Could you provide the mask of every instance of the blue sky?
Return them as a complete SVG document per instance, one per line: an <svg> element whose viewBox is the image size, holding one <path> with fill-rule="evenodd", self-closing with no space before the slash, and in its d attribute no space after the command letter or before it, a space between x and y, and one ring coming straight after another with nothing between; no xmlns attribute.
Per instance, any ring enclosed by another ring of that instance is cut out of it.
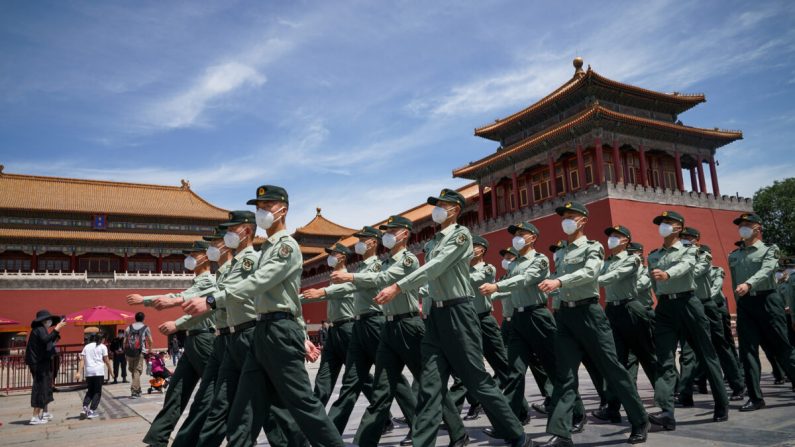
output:
<svg viewBox="0 0 795 447"><path fill-rule="evenodd" d="M749 196L758 188L795 173L795 2L745 1L547 2L531 1L441 2L236 2L227 0L214 2L0 2L0 161L8 172L178 185L184 177L203 198L228 209L243 208L257 186L264 183L286 186L291 194L290 228L307 223L319 205L329 219L356 228L415 205L442 188L466 183L451 177L451 170L494 151L497 143L472 136L473 129L524 107L569 79L574 72L570 60L579 55L598 72L613 79L661 91L704 92L708 102L680 116L686 124L742 130L746 138L718 151L721 193Z"/></svg>

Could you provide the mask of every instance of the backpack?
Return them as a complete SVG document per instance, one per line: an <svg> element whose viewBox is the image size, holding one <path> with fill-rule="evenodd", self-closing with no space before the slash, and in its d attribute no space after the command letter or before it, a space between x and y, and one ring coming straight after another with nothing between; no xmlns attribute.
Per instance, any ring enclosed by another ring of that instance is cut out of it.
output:
<svg viewBox="0 0 795 447"><path fill-rule="evenodd" d="M133 329L131 325L128 329L128 333L126 337L126 342L124 348L125 355L131 357L137 357L143 352L144 342L144 334L147 328L145 325L138 329Z"/></svg>

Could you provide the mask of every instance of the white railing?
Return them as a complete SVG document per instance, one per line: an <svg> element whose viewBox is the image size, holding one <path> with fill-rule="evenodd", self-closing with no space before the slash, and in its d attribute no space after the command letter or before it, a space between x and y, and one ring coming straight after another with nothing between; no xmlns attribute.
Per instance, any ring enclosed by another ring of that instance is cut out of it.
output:
<svg viewBox="0 0 795 447"><path fill-rule="evenodd" d="M175 272L164 272L160 273L154 272L114 272L113 275L114 280L137 279L157 279L161 278L166 279L191 279L195 276L193 273Z"/></svg>
<svg viewBox="0 0 795 447"><path fill-rule="evenodd" d="M58 271L52 272L46 271L42 272L38 271L32 272L12 271L4 270L0 273L0 278L19 279L42 279L65 280L73 279L76 280L87 280L87 272L68 272Z"/></svg>

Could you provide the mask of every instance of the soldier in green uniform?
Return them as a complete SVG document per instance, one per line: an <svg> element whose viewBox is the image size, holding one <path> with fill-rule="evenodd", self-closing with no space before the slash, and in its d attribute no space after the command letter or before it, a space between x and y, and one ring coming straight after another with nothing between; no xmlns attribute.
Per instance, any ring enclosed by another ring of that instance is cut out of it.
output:
<svg viewBox="0 0 795 447"><path fill-rule="evenodd" d="M511 292L510 300L513 308L512 331L508 348L509 362L512 367L505 393L516 416L524 423L529 422L530 414L521 412L528 406L524 396L525 374L533 355L539 358L545 371L551 378L554 387L555 355L553 348L557 330L554 317L547 307L547 296L538 289L538 284L549 276L549 262L547 257L535 250L535 243L539 235L538 229L531 222L522 222L508 227L507 231L514 236L512 246L519 254L512 264L507 278L495 283L485 284L480 287L480 293L490 294L500 291ZM584 410L579 405L574 424L576 431L584 422ZM490 436L494 435L492 428L487 428L483 431Z"/></svg>
<svg viewBox="0 0 795 447"><path fill-rule="evenodd" d="M668 430L674 430L676 426L674 415L674 392L677 375L674 358L677 342L685 338L707 370L714 401L713 421L719 422L728 420L728 400L718 359L709 336L709 323L704 313L704 305L695 296L696 285L694 275L697 251L695 247L685 247L679 239L685 224L684 218L677 212L666 211L654 218L653 223L659 226L659 233L664 239L663 246L649 253L648 267L658 301L655 311L655 342L660 370L655 383L655 401L662 411L650 416L651 422Z"/></svg>
<svg viewBox="0 0 795 447"><path fill-rule="evenodd" d="M355 310L354 296L353 292L331 295L319 294L317 290L309 289L302 294L314 299L327 301L327 320L332 323L321 356L321 360L315 380L314 393L324 406L328 403L340 372L345 364L350 341L353 335L353 330ZM328 253L327 264L336 272L346 272L347 261L353 254L350 249L339 243L324 250ZM342 377L349 380L359 380L354 374L347 374ZM312 302L305 298L302 303Z"/></svg>
<svg viewBox="0 0 795 447"><path fill-rule="evenodd" d="M760 343L766 342L775 360L782 366L789 377L795 378L795 351L787 339L786 322L782 303L774 282L774 274L780 255L779 248L775 244L767 245L761 240L762 221L756 214L744 213L732 222L739 227L739 233L745 245L729 254L729 267L731 272L732 284L737 302L737 328L740 350L740 355L745 371L745 379L749 400L741 407L739 411L752 411L763 408L765 404L760 385L760 368L758 352Z"/></svg>
<svg viewBox="0 0 795 447"><path fill-rule="evenodd" d="M232 284L226 284L213 301L225 300L229 315L231 303L250 303L253 299L257 320L250 348L243 364L237 390L229 412L227 424L228 446L251 445L277 405L287 410L311 444L327 446L344 446L342 439L326 414L323 405L314 394L304 362L316 350L307 337L303 321L299 293L302 259L298 244L287 232L285 222L289 204L287 191L279 186L263 185L257 189L256 198L248 201L257 207L255 218L257 226L266 231L268 237L262 246L252 274Z"/></svg>
<svg viewBox="0 0 795 447"><path fill-rule="evenodd" d="M393 300L382 307L386 319L376 357L373 395L373 399L363 416L354 440L358 446L376 446L379 442L384 424L389 420L389 408L403 378L402 371L407 366L414 377L415 382L419 382L422 367L420 347L425 331L425 326L421 318L417 290L412 290L400 294ZM382 244L389 250L389 257L382 263L380 271L360 273L334 272L331 279L335 283L351 283L357 288L380 289L408 275L419 267L419 259L406 248L413 226L411 221L401 216L392 216L379 229L383 231ZM458 439L466 436L465 428L449 395L444 403L443 418L448 427L451 439ZM413 423L416 401L412 395L411 405L404 414L409 425Z"/></svg>
<svg viewBox="0 0 795 447"><path fill-rule="evenodd" d="M568 236L568 243L564 250L562 262L557 267L557 278L543 280L538 287L542 292L550 293L558 289L561 298L560 309L556 312L558 332L555 341L556 365L555 370L556 378L552 402L554 409L547 422L547 432L554 436L544 446L572 446L571 429L573 413L577 399L577 373L585 351L587 352L606 382L609 389L619 398L627 413L632 429L628 443L641 443L647 440L648 420L635 385L624 366L617 359L615 345L605 313L599 303L599 291L598 278L603 264L604 250L599 242L588 240L584 232L584 227L588 219L588 210L582 203L568 202L555 210L562 219L562 229Z"/></svg>
<svg viewBox="0 0 795 447"><path fill-rule="evenodd" d="M444 188L438 197L428 197L428 203L435 206L431 217L442 228L434 237L425 264L407 276L382 290L375 299L378 304L388 304L401 293L415 290L427 284L432 302L426 334L422 341L422 370L416 415L412 428L414 445L424 447L433 446L442 415L442 402L446 394L446 385L452 369L458 374L469 392L473 393L482 406L500 438L509 439L512 446L529 446L532 442L524 432L521 424L511 410L506 399L484 367L481 332L472 301L474 296L469 276L469 262L472 256L472 238L468 229L455 223L466 203L465 198L456 191ZM450 444L457 446L464 445L469 440L467 436Z"/></svg>
<svg viewBox="0 0 795 447"><path fill-rule="evenodd" d="M183 411L187 408L192 393L202 374L213 349L215 326L215 319L213 313L206 313L198 316L184 315L177 320L163 323L158 330L165 335L170 335L180 330L187 330L187 336L185 346L185 353L171 377L162 408L151 424L150 428L143 440L146 444L156 446L167 446L170 434L175 427ZM206 241L195 241L191 248L182 252L187 255L184 266L195 273L192 286L181 293L145 297L135 294L128 296L128 303L133 305L142 304L160 310L181 305L184 301L202 298L217 291L214 274L210 271L211 265L205 253L209 245ZM211 394L212 388L208 387L202 392Z"/></svg>
<svg viewBox="0 0 795 447"><path fill-rule="evenodd" d="M324 297L335 299L354 293L354 318L353 331L348 350L342 387L338 397L329 410L329 416L341 435L344 431L359 395L363 392L368 401L372 405L373 378L369 371L375 363L383 329L386 321L381 306L372 301L379 289L373 286L365 287L358 287L352 283L330 284L322 289L311 289L304 291L303 296L309 300ZM376 254L382 234L380 230L366 225L358 232L353 235L359 239L354 249L363 259L355 274L380 273L382 265ZM414 399L409 384L401 374L395 397L404 415L413 411ZM384 433L392 430L393 426L391 417L384 422Z"/></svg>
<svg viewBox="0 0 795 447"><path fill-rule="evenodd" d="M719 309L721 316L721 322L723 329L723 333L726 344L729 348L731 353L739 367L738 370L741 380L744 385L744 373L740 360L736 347L731 325L731 317L729 312L727 300L723 292L723 287L725 275L725 270L721 267L713 265L710 271L711 293L713 300Z"/></svg>
<svg viewBox="0 0 795 447"><path fill-rule="evenodd" d="M713 296L713 291L711 282L712 256L710 247L700 244L700 233L697 229L686 226L682 233L683 240L687 240L697 248L696 265L693 270L696 286L695 295L702 302L705 315L708 319L712 344L718 356L723 373L732 391L731 401L743 400L745 393L745 386L740 368L723 333L723 320L721 311ZM693 384L700 373L705 373L703 366L699 361L692 361L687 368L682 368L680 375L680 390L677 403L685 407L690 407L694 406L693 395ZM690 345L685 341L682 345L682 357L686 349L692 352Z"/></svg>
<svg viewBox="0 0 795 447"><path fill-rule="evenodd" d="M630 242L627 246L627 253L631 255L637 256L640 261L637 270L637 280L636 289L638 294L637 299L646 308L646 313L639 317L645 319L644 323L648 327L653 339L654 325L654 299L652 289L652 282L645 264L643 252L644 248L642 244L635 242ZM630 350L628 358L628 370L633 379L637 384L637 376L639 365L638 357ZM657 370L646 373L653 375L657 373ZM652 385L655 381L651 381Z"/></svg>
<svg viewBox="0 0 795 447"><path fill-rule="evenodd" d="M216 325L216 335L213 346L212 352L205 366L194 401L191 405L188 416L174 438L173 447L187 446L192 447L196 445L203 426L210 411L213 398L217 389L217 382L218 374L224 355L230 332L228 325L226 309L219 306L213 311L215 315ZM215 277L217 287L222 281L229 268L233 253L223 245L223 238L226 230L219 227L213 235L202 237L210 244L206 253L208 260L218 264ZM199 315L187 311L189 305L202 300L191 300L182 304L183 310L188 314L194 316Z"/></svg>

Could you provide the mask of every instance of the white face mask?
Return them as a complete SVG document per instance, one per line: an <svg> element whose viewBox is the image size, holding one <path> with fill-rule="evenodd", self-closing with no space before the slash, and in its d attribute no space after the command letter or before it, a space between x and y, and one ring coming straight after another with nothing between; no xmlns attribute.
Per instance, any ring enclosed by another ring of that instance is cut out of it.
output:
<svg viewBox="0 0 795 447"><path fill-rule="evenodd" d="M568 235L574 234L578 229L578 224L576 220L569 218L562 220L561 224L563 231Z"/></svg>
<svg viewBox="0 0 795 447"><path fill-rule="evenodd" d="M270 229L273 224L275 220L274 214L272 212L261 209L257 209L255 215L257 226L265 230ZM277 212L283 210L283 207L276 211Z"/></svg>
<svg viewBox="0 0 795 447"><path fill-rule="evenodd" d="M740 237L744 240L750 239L753 235L754 231L752 227L742 226L738 229Z"/></svg>
<svg viewBox="0 0 795 447"><path fill-rule="evenodd" d="M516 235L512 240L512 247L518 251L521 250L526 246L526 242L524 238L520 236Z"/></svg>
<svg viewBox="0 0 795 447"><path fill-rule="evenodd" d="M503 269L507 271L508 270L509 270L512 263L513 262L506 259L503 259L501 264Z"/></svg>
<svg viewBox="0 0 795 447"><path fill-rule="evenodd" d="M43 321L43 326L47 329L49 329L52 325L52 320L50 319Z"/></svg>
<svg viewBox="0 0 795 447"><path fill-rule="evenodd" d="M446 221L448 217L448 213L446 209L436 205L432 211L432 219L435 223L440 224Z"/></svg>
<svg viewBox="0 0 795 447"><path fill-rule="evenodd" d="M327 262L328 266L333 268L334 266L335 268L338 263L338 259L333 255L329 255L327 259Z"/></svg>
<svg viewBox="0 0 795 447"><path fill-rule="evenodd" d="M391 249L397 244L398 240L396 235L391 233L385 233L382 238L382 242L383 246L389 249Z"/></svg>
<svg viewBox="0 0 795 447"><path fill-rule="evenodd" d="M660 236L664 238L670 236L673 232L673 227L671 224L667 223L661 223L658 228L658 233L659 231Z"/></svg>
<svg viewBox="0 0 795 447"><path fill-rule="evenodd" d="M615 236L610 236L607 242L608 248L612 250L613 249L617 247L621 244L621 241L619 237Z"/></svg>
<svg viewBox="0 0 795 447"><path fill-rule="evenodd" d="M188 270L192 271L196 268L197 264L196 260L193 256L189 256L185 258L184 263L184 267Z"/></svg>
<svg viewBox="0 0 795 447"><path fill-rule="evenodd" d="M235 249L239 247L240 241L240 237L237 233L232 231L228 231L224 236L224 245L231 249Z"/></svg>
<svg viewBox="0 0 795 447"><path fill-rule="evenodd" d="M220 258L221 253L220 249L214 246L212 246L207 249L206 254L208 258L211 262L218 262Z"/></svg>
<svg viewBox="0 0 795 447"><path fill-rule="evenodd" d="M364 242L360 241L355 244L355 245L354 249L356 254L363 255L365 254L367 250L367 246Z"/></svg>

